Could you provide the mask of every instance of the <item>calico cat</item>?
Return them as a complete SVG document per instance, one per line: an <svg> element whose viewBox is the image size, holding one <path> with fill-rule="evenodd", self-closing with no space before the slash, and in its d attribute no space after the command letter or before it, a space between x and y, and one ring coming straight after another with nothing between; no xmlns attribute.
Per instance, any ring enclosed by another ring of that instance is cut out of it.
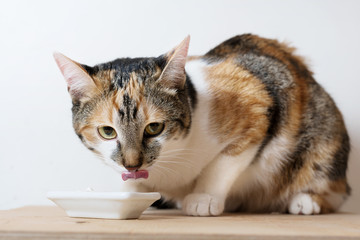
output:
<svg viewBox="0 0 360 240"><path fill-rule="evenodd" d="M332 99L314 79L300 57L293 54L294 49L276 41L248 34L230 38L202 56L187 57L190 37L186 38L174 49L159 57L143 58L123 58L91 67L76 62L59 53L53 55L66 80L73 105L73 126L84 145L122 173L126 168L131 174L146 173L147 179L132 180L138 191L159 191L165 199L173 201L188 215L198 216L219 215L225 211L274 212L297 214L315 214L332 212L339 208L351 192L346 179L348 155L350 150L349 139L342 116Z"/></svg>

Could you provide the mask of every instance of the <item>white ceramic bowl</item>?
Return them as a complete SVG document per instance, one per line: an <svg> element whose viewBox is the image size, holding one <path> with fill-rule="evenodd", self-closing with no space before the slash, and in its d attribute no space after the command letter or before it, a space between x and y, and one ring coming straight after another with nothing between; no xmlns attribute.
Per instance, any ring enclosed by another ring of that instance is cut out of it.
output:
<svg viewBox="0 0 360 240"><path fill-rule="evenodd" d="M46 196L60 207L65 210L68 216L73 217L98 218L115 219L130 219L139 218L143 211L147 209L150 205L161 197L159 193L155 192L148 193L132 192L48 192Z"/></svg>

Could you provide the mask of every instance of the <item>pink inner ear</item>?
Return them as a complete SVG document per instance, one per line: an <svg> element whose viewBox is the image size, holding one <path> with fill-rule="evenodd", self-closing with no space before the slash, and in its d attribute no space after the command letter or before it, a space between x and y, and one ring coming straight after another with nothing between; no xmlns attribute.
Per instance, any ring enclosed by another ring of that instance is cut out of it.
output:
<svg viewBox="0 0 360 240"><path fill-rule="evenodd" d="M96 89L96 86L92 79L82 68L79 64L73 61L60 53L54 53L54 57L56 62L66 81L68 86L68 90L73 99L78 99L89 93L95 89Z"/></svg>
<svg viewBox="0 0 360 240"><path fill-rule="evenodd" d="M168 62L163 71L160 77L160 79L164 80L164 84L170 87L181 88L183 88L186 80L185 69L186 60L188 52L190 37L191 36L187 36L178 46L168 53L169 58Z"/></svg>

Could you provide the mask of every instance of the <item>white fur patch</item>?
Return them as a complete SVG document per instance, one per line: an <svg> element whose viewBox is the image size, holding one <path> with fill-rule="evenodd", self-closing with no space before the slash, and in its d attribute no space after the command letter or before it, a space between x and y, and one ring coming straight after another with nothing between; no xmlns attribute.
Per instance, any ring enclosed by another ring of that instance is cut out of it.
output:
<svg viewBox="0 0 360 240"><path fill-rule="evenodd" d="M185 199L183 203L183 207L182 210L185 214L195 216L211 216L209 215L216 216L222 214L224 210L224 200L222 199L218 199L217 197L207 194L195 193L193 194L189 194Z"/></svg>
<svg viewBox="0 0 360 240"><path fill-rule="evenodd" d="M193 83L198 95L199 95L208 99L208 84L204 76L204 69L207 65L206 63L201 60L195 60L188 62L185 67L186 71L190 77L192 82Z"/></svg>
<svg viewBox="0 0 360 240"><path fill-rule="evenodd" d="M309 194L303 193L299 193L292 198L289 205L289 212L292 214L305 214L303 215L319 214L320 212L320 206L314 201L313 200Z"/></svg>
<svg viewBox="0 0 360 240"><path fill-rule="evenodd" d="M239 177L237 181L241 186L234 186L234 189L240 189L244 192L252 188L254 182L263 186L268 186L264 189L271 189L271 185L274 184L271 180L272 180L274 175L279 171L286 160L288 155L291 151L293 147L294 143L286 133L282 133L272 139L264 149L258 160L256 164L252 165L248 171L244 175ZM261 174L257 173L261 172Z"/></svg>
<svg viewBox="0 0 360 240"><path fill-rule="evenodd" d="M259 159L259 163L264 170L269 172L272 173L276 173L286 159L287 154L288 155L292 148L294 144L293 140L291 140L290 136L284 133L282 133L271 140L267 146L264 149L261 155L261 159Z"/></svg>
<svg viewBox="0 0 360 240"><path fill-rule="evenodd" d="M116 163L115 161L111 159L111 156L117 148L117 144L115 140L111 140L107 141L102 141L98 144L97 149L97 150L103 155L99 156L103 161L105 164L109 166L115 170L120 173L124 171L125 169L120 163Z"/></svg>
<svg viewBox="0 0 360 240"><path fill-rule="evenodd" d="M214 160L203 170L202 174L198 180L197 185L194 191L197 192L205 192L217 196L227 196L231 188L238 177L246 170L258 151L259 145L255 145L250 147L245 150L240 154L235 156L230 156L222 154L220 155Z"/></svg>

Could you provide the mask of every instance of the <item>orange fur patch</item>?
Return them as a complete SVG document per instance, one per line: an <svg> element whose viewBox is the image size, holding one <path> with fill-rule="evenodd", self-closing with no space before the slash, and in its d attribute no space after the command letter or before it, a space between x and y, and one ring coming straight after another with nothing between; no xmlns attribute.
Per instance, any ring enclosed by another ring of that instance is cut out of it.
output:
<svg viewBox="0 0 360 240"><path fill-rule="evenodd" d="M100 71L95 75L90 76L92 77L98 89L102 92L104 92L104 90L106 90L110 88L111 80L114 78L115 70L113 69L109 70L106 70Z"/></svg>
<svg viewBox="0 0 360 240"><path fill-rule="evenodd" d="M345 194L347 193L348 189L346 179L342 179L335 181L331 181L329 184L329 186L332 191L336 193Z"/></svg>
<svg viewBox="0 0 360 240"><path fill-rule="evenodd" d="M84 137L87 141L93 144L96 144L99 140L99 138L95 136L97 136L96 128L90 125L88 125L86 126L81 128L79 131Z"/></svg>
<svg viewBox="0 0 360 240"><path fill-rule="evenodd" d="M206 67L206 77L209 81L212 98L211 106L210 127L213 134L220 137L220 142L227 142L231 139L231 144L223 152L227 154L234 155L240 154L250 143L259 143L264 137L266 133L268 125L267 111L272 102L272 100L261 81L250 73L239 66L234 64L234 59L230 58L220 63Z"/></svg>
<svg viewBox="0 0 360 240"><path fill-rule="evenodd" d="M321 195L314 194L310 194L311 197L313 201L315 201L320 207L320 213L323 214L330 213L335 211L334 207L327 201L326 201L325 197L326 195L321 196Z"/></svg>

